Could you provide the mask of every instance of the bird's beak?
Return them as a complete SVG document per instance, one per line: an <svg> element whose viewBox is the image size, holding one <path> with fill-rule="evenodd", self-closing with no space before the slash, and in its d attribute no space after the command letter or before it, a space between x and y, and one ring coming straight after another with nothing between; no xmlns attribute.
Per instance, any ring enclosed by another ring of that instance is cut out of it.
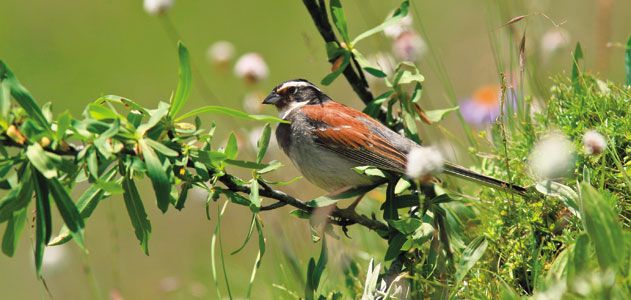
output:
<svg viewBox="0 0 631 300"><path fill-rule="evenodd" d="M271 92L263 101L262 103L265 104L276 104L281 98L281 96L275 92Z"/></svg>

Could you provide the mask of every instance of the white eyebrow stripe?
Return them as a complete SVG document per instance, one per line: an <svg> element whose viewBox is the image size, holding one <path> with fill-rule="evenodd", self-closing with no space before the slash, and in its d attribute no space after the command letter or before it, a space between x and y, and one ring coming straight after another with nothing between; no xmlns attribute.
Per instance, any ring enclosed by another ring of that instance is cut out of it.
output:
<svg viewBox="0 0 631 300"><path fill-rule="evenodd" d="M291 82L286 82L281 85L281 86L277 88L277 92L279 92L290 87L296 87L309 86L314 88L319 91L321 90L317 87L307 82L301 81L289 81Z"/></svg>

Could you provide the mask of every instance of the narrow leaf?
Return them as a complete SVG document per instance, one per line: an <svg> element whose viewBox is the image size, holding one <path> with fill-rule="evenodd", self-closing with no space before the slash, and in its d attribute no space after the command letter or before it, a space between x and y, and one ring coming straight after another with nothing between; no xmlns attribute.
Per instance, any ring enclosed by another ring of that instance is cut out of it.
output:
<svg viewBox="0 0 631 300"><path fill-rule="evenodd" d="M137 132L139 136L143 136L148 130L152 128L156 125L168 114L169 104L162 102L160 102L157 109L149 111L150 117L147 123L142 124L137 128Z"/></svg>
<svg viewBox="0 0 631 300"><path fill-rule="evenodd" d="M350 40L346 18L340 0L330 0L330 10L332 18L336 28L342 37L342 39L348 44Z"/></svg>
<svg viewBox="0 0 631 300"><path fill-rule="evenodd" d="M67 191L62 185L57 178L53 178L48 181L51 193L61 216L71 233L74 240L81 248L85 250L83 238L83 234L84 222L78 210Z"/></svg>
<svg viewBox="0 0 631 300"><path fill-rule="evenodd" d="M409 6L409 0L406 0L401 3L400 7L395 10L392 16L385 21L381 24L369 30L364 32L359 35L353 40L351 44L354 45L361 40L373 35L382 31L386 28L399 22L404 17L408 14Z"/></svg>
<svg viewBox="0 0 631 300"><path fill-rule="evenodd" d="M457 268L456 275L456 282L461 282L469 271L474 265L483 255L488 245L488 242L484 236L479 236L470 242L464 250L460 261Z"/></svg>
<svg viewBox="0 0 631 300"><path fill-rule="evenodd" d="M192 78L190 62L189 53L187 49L180 40L178 43L179 69L179 78L177 87L174 95L171 101L171 105L169 109L168 115L171 117L175 116L179 112L186 102L190 94Z"/></svg>
<svg viewBox="0 0 631 300"><path fill-rule="evenodd" d="M219 106L203 106L205 107L198 108L184 114L179 117L177 117L175 121L178 122L189 117L195 116L202 113L214 113L221 114L227 116L239 118L249 120L270 122L279 123L287 123L289 122L273 116L259 115L251 115L241 111L225 107Z"/></svg>
<svg viewBox="0 0 631 300"><path fill-rule="evenodd" d="M445 109L433 110L426 111L424 112L427 118L432 122L438 122L444 119L444 117L450 113L451 112L459 110L459 106L455 106L455 107Z"/></svg>
<svg viewBox="0 0 631 300"><path fill-rule="evenodd" d="M13 216L9 220L6 227L2 242L2 250L7 256L11 257L14 255L19 239L24 227L24 225L26 222L26 207L13 213Z"/></svg>
<svg viewBox="0 0 631 300"><path fill-rule="evenodd" d="M144 208L134 181L126 176L123 180L123 187L125 191L123 195L125 204L133 227L137 238L140 242L141 247L146 255L149 255L148 246L148 242L151 231L151 225Z"/></svg>
<svg viewBox="0 0 631 300"><path fill-rule="evenodd" d="M5 82L5 80L10 88L10 92L13 97L30 117L39 125L47 130L50 129L49 123L42 112L41 109L32 96L25 87L23 87L8 66L4 62L0 60L0 81Z"/></svg>
<svg viewBox="0 0 631 300"><path fill-rule="evenodd" d="M581 214L584 227L594 245L599 264L602 269L613 268L622 261L625 247L625 240L621 237L625 236L617 220L617 214L599 192L587 183L581 183L580 187L581 195Z"/></svg>
<svg viewBox="0 0 631 300"><path fill-rule="evenodd" d="M58 165L56 164L55 160L59 161L61 158L54 154L46 152L37 142L33 144L28 146L26 154L30 161L33 166L45 177L49 179L57 177L57 169Z"/></svg>
<svg viewBox="0 0 631 300"><path fill-rule="evenodd" d="M234 159L237 157L238 153L238 143L235 135L232 131L227 141L224 151L225 154L227 159Z"/></svg>
<svg viewBox="0 0 631 300"><path fill-rule="evenodd" d="M256 163L261 163L266 153L269 146L271 133L271 128L269 123L268 123L264 126L262 134L260 138L257 143L258 150Z"/></svg>
<svg viewBox="0 0 631 300"><path fill-rule="evenodd" d="M167 211L169 205L170 199L171 185L165 169L157 155L151 147L147 145L146 138L139 141L147 169L147 173L152 183L158 206L163 213Z"/></svg>
<svg viewBox="0 0 631 300"><path fill-rule="evenodd" d="M329 74L327 75L321 80L321 84L326 85L328 85L332 83L348 66L350 62L351 54L348 52L344 52L342 59L342 62L339 67Z"/></svg>
<svg viewBox="0 0 631 300"><path fill-rule="evenodd" d="M580 75L579 61L583 58L583 54L582 49L580 43L577 43L576 46L575 50L573 54L572 71L571 77L574 90L576 91L580 91L581 89L579 77Z"/></svg>

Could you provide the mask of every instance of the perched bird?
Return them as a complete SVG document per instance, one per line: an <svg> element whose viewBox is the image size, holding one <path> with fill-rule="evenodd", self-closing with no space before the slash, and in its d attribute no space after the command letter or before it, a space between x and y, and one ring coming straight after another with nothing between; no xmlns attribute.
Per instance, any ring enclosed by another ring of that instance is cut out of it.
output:
<svg viewBox="0 0 631 300"><path fill-rule="evenodd" d="M279 124L276 130L276 137L279 145L307 180L328 192L335 192L350 188L373 185L381 179L354 172L353 167L364 166L372 166L382 170L405 175L408 155L413 149L425 149L413 141L393 131L368 115L334 101L313 84L301 78L284 82L274 88L270 94L264 99L263 104L272 104L279 110L279 117L290 122L289 124ZM493 187L505 189L518 194L524 194L527 189L503 181L480 174L454 164L445 162L443 168L443 172Z"/></svg>

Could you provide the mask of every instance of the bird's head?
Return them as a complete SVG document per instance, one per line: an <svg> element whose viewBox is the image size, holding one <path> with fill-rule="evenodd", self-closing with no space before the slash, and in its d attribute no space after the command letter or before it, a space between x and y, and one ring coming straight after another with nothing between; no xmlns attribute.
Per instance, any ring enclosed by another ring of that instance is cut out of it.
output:
<svg viewBox="0 0 631 300"><path fill-rule="evenodd" d="M280 113L280 117L284 118L289 115L290 112L297 108L307 105L319 104L331 99L323 93L318 87L306 80L302 79L295 79L293 80L285 81L274 88L268 96L264 99L263 104L274 104Z"/></svg>

